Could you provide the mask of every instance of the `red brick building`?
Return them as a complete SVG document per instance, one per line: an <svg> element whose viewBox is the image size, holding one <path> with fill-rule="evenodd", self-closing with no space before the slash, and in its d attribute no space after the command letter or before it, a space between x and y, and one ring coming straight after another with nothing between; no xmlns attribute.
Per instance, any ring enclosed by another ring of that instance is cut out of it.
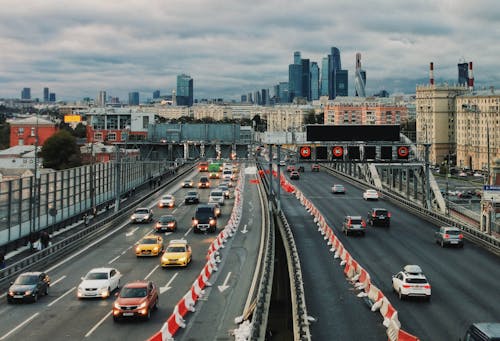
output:
<svg viewBox="0 0 500 341"><path fill-rule="evenodd" d="M56 124L47 120L33 116L25 119L10 122L10 147L21 145L36 145L36 137L38 134L38 145L41 146L50 137L58 131Z"/></svg>

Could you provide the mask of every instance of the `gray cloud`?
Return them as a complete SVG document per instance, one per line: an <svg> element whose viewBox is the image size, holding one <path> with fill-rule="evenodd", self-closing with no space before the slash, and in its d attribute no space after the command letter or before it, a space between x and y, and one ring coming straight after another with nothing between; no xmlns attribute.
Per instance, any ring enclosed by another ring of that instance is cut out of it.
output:
<svg viewBox="0 0 500 341"><path fill-rule="evenodd" d="M498 57L500 50L497 39L500 33L500 8L495 0L479 0L472 2L463 0L417 1L380 0L358 3L347 0L258 0L254 1L222 0L207 1L199 0L152 0L145 2L130 0L77 0L63 3L59 0L26 1L3 0L0 15L0 97L19 97L22 87L31 87L33 96L41 97L43 87L47 86L62 99L79 99L85 96L95 97L101 88L125 100L129 91L140 91L143 98L155 88L169 94L176 85L176 75L188 72L194 79L195 97L237 99L240 94L271 87L279 81L288 81L288 65L293 61L293 51L301 51L303 57L320 63L334 45L341 50L342 66L350 71L351 89L356 51L362 53L362 63L368 74L367 87L370 93L384 88L392 92L413 92L416 84L421 84L427 80L429 62L434 60L436 81L454 81L457 77L456 65L460 58L474 61L476 84L499 86Z"/></svg>

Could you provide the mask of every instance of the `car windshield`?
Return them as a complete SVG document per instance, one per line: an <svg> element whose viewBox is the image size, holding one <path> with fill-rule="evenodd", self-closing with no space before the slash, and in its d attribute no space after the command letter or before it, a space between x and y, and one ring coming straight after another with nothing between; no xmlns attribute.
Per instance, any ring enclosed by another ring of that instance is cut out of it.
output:
<svg viewBox="0 0 500 341"><path fill-rule="evenodd" d="M168 246L166 251L169 252L184 252L186 251L184 246Z"/></svg>
<svg viewBox="0 0 500 341"><path fill-rule="evenodd" d="M213 192L212 191L211 196L221 196L224 194L221 192Z"/></svg>
<svg viewBox="0 0 500 341"><path fill-rule="evenodd" d="M125 287L121 290L120 295L120 297L125 298L131 298L146 297L147 295L147 289L145 288L133 288Z"/></svg>
<svg viewBox="0 0 500 341"><path fill-rule="evenodd" d="M461 231L459 230L445 230L444 232L450 235L457 235L461 234Z"/></svg>
<svg viewBox="0 0 500 341"><path fill-rule="evenodd" d="M427 281L425 278L407 278L406 281L406 283L420 284L424 284L428 282Z"/></svg>
<svg viewBox="0 0 500 341"><path fill-rule="evenodd" d="M191 180L185 180L184 183L189 184L191 183Z"/></svg>
<svg viewBox="0 0 500 341"><path fill-rule="evenodd" d="M197 194L197 192L189 192L188 191L187 196L196 196Z"/></svg>
<svg viewBox="0 0 500 341"><path fill-rule="evenodd" d="M36 284L38 280L38 276L36 275L22 275L18 277L14 283L14 284L21 285L31 285Z"/></svg>
<svg viewBox="0 0 500 341"><path fill-rule="evenodd" d="M157 244L157 239L149 238L144 238L143 240L142 238L141 244Z"/></svg>
<svg viewBox="0 0 500 341"><path fill-rule="evenodd" d="M376 210L376 214L379 215L387 215L387 210Z"/></svg>
<svg viewBox="0 0 500 341"><path fill-rule="evenodd" d="M135 214L148 214L148 210L146 209L139 209L135 211Z"/></svg>
<svg viewBox="0 0 500 341"><path fill-rule="evenodd" d="M170 222L174 220L173 216L161 216L159 219L159 221L163 223Z"/></svg>
<svg viewBox="0 0 500 341"><path fill-rule="evenodd" d="M168 195L167 196L163 196L163 198L161 199L166 200L171 200L172 198L172 196Z"/></svg>
<svg viewBox="0 0 500 341"><path fill-rule="evenodd" d="M378 193L374 190L367 190L366 193L369 194L375 194Z"/></svg>
<svg viewBox="0 0 500 341"><path fill-rule="evenodd" d="M90 280L101 280L108 279L108 275L107 273L97 272L91 272L93 273L88 273L85 279Z"/></svg>

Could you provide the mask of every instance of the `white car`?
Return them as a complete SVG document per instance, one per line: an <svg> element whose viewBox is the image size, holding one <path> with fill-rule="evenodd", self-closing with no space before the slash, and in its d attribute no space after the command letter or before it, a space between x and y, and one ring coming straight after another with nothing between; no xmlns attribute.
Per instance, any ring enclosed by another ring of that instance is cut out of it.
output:
<svg viewBox="0 0 500 341"><path fill-rule="evenodd" d="M225 198L224 193L222 189L215 189L211 191L209 198L209 202L213 202L217 203L222 206L224 205Z"/></svg>
<svg viewBox="0 0 500 341"><path fill-rule="evenodd" d="M120 287L120 282L121 274L116 268L94 268L87 273L86 276L81 278L82 282L78 285L77 294L77 298L105 298L109 297L112 291Z"/></svg>
<svg viewBox="0 0 500 341"><path fill-rule="evenodd" d="M144 207L140 207L135 210L131 217L131 222L136 223L144 223L151 222L153 218L153 213L152 209Z"/></svg>
<svg viewBox="0 0 500 341"><path fill-rule="evenodd" d="M366 200L378 200L379 198L379 193L375 190L371 189L367 189L363 194L363 199Z"/></svg>
<svg viewBox="0 0 500 341"><path fill-rule="evenodd" d="M162 196L158 204L159 207L174 207L175 203L175 198L173 195L169 194Z"/></svg>
<svg viewBox="0 0 500 341"><path fill-rule="evenodd" d="M406 265L402 270L392 277L392 283L393 289L398 295L401 300L405 298L410 296L423 297L427 300L430 300L431 294L431 287L421 269L419 265Z"/></svg>

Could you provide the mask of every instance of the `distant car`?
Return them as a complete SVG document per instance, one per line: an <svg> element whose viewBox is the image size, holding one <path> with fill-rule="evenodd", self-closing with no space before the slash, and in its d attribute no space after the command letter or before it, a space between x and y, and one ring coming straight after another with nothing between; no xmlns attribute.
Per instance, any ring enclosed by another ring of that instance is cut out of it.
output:
<svg viewBox="0 0 500 341"><path fill-rule="evenodd" d="M163 243L163 238L157 235L146 235L136 244L135 249L135 253L137 257L148 256L157 256L162 253L164 248Z"/></svg>
<svg viewBox="0 0 500 341"><path fill-rule="evenodd" d="M292 180L296 180L300 179L300 175L299 172L295 171L292 171L290 174L290 179Z"/></svg>
<svg viewBox="0 0 500 341"><path fill-rule="evenodd" d="M186 203L184 204L195 204L199 203L200 199L199 198L199 193L196 191L188 191L185 196L184 202Z"/></svg>
<svg viewBox="0 0 500 341"><path fill-rule="evenodd" d="M464 177L462 178L467 177L468 177L468 174L467 173L462 171L463 172L458 173L459 178L460 177Z"/></svg>
<svg viewBox="0 0 500 341"><path fill-rule="evenodd" d="M220 176L218 172L212 172L209 174L209 178L212 179L219 179Z"/></svg>
<svg viewBox="0 0 500 341"><path fill-rule="evenodd" d="M233 181L229 180L224 180L226 181L223 181L219 184L222 185L228 185L226 186L230 188L233 187L234 183L233 185Z"/></svg>
<svg viewBox="0 0 500 341"><path fill-rule="evenodd" d="M193 181L194 180L187 179L189 180L184 180L182 186L184 188L192 188L194 186Z"/></svg>
<svg viewBox="0 0 500 341"><path fill-rule="evenodd" d="M230 198L230 191L227 185L227 184L223 183L225 184L220 184L218 187L218 189L222 190L225 198L227 199Z"/></svg>
<svg viewBox="0 0 500 341"><path fill-rule="evenodd" d="M22 302L29 301L34 302L38 301L39 296L44 295L48 295L50 284L50 278L46 273L42 272L26 272L19 275L13 283L12 281L7 294L7 303L13 303L17 301Z"/></svg>
<svg viewBox="0 0 500 341"><path fill-rule="evenodd" d="M224 192L221 190L219 189L215 189L211 191L209 197L209 202L215 202L219 203L222 207L225 203L224 204L225 199Z"/></svg>
<svg viewBox="0 0 500 341"><path fill-rule="evenodd" d="M305 171L304 166L299 166L297 170L299 172L304 172Z"/></svg>
<svg viewBox="0 0 500 341"><path fill-rule="evenodd" d="M286 161L282 160L281 160L279 164L279 165L283 167L286 166Z"/></svg>
<svg viewBox="0 0 500 341"><path fill-rule="evenodd" d="M363 199L366 200L378 200L379 198L379 193L375 190L371 189L367 189L363 194Z"/></svg>
<svg viewBox="0 0 500 341"><path fill-rule="evenodd" d="M457 195L458 198L463 199L470 199L474 196L473 195L471 192L467 191L462 191L464 192L459 192Z"/></svg>
<svg viewBox="0 0 500 341"><path fill-rule="evenodd" d="M201 177L199 182L198 183L198 188L210 188L210 181L208 177Z"/></svg>
<svg viewBox="0 0 500 341"><path fill-rule="evenodd" d="M159 203L158 201L158 205L160 208L165 207L174 207L175 203L175 198L174 196L170 194L166 194L161 197Z"/></svg>
<svg viewBox="0 0 500 341"><path fill-rule="evenodd" d="M153 210L149 208L144 207L140 207L135 210L131 217L131 222L136 223L147 223L152 221L153 217Z"/></svg>
<svg viewBox="0 0 500 341"><path fill-rule="evenodd" d="M435 242L441 245L441 247L448 245L452 246L455 245L462 248L464 245L463 234L460 228L443 226L435 233Z"/></svg>
<svg viewBox="0 0 500 341"><path fill-rule="evenodd" d="M320 165L318 164L312 164L311 167L311 171L314 172L319 172L320 170Z"/></svg>
<svg viewBox="0 0 500 341"><path fill-rule="evenodd" d="M392 277L392 285L393 289L398 295L401 300L405 298L410 296L423 297L427 300L430 300L431 296L431 285L429 284L427 279L418 265L406 265L402 270Z"/></svg>
<svg viewBox="0 0 500 341"><path fill-rule="evenodd" d="M178 266L182 266L186 267L191 261L192 257L192 253L191 248L188 243L184 238L179 240L171 240L168 245L161 259L161 267Z"/></svg>
<svg viewBox="0 0 500 341"><path fill-rule="evenodd" d="M116 299L113 305L112 312L114 322L118 321L122 318L143 318L149 320L151 316L151 311L158 309L159 295L158 287L151 281L138 280L140 281L132 282L125 284L120 292L116 294Z"/></svg>
<svg viewBox="0 0 500 341"><path fill-rule="evenodd" d="M212 206L213 208L214 213L216 217L219 217L221 214L221 210L220 205L216 202L210 202L206 205Z"/></svg>
<svg viewBox="0 0 500 341"><path fill-rule="evenodd" d="M296 170L294 165L288 165L286 169L287 172L292 172Z"/></svg>
<svg viewBox="0 0 500 341"><path fill-rule="evenodd" d="M77 294L77 298L105 298L109 297L112 291L119 288L122 275L116 268L94 268L87 273L86 276L81 278L82 282L78 285Z"/></svg>
<svg viewBox="0 0 500 341"><path fill-rule="evenodd" d="M333 194L345 194L346 191L344 186L341 184L334 184L331 189Z"/></svg>
<svg viewBox="0 0 500 341"><path fill-rule="evenodd" d="M387 209L383 208L371 208L367 215L366 221L372 226L375 226L380 225L388 227L390 226L391 214Z"/></svg>
<svg viewBox="0 0 500 341"><path fill-rule="evenodd" d="M155 228L157 232L163 231L166 230L168 231L175 232L177 228L177 223L176 218L172 215L163 215L158 218L158 219L155 225Z"/></svg>
<svg viewBox="0 0 500 341"><path fill-rule="evenodd" d="M365 236L366 227L366 223L362 217L360 216L351 216L349 215L344 217L342 228L342 232L347 236L354 233L361 234L361 236Z"/></svg>

